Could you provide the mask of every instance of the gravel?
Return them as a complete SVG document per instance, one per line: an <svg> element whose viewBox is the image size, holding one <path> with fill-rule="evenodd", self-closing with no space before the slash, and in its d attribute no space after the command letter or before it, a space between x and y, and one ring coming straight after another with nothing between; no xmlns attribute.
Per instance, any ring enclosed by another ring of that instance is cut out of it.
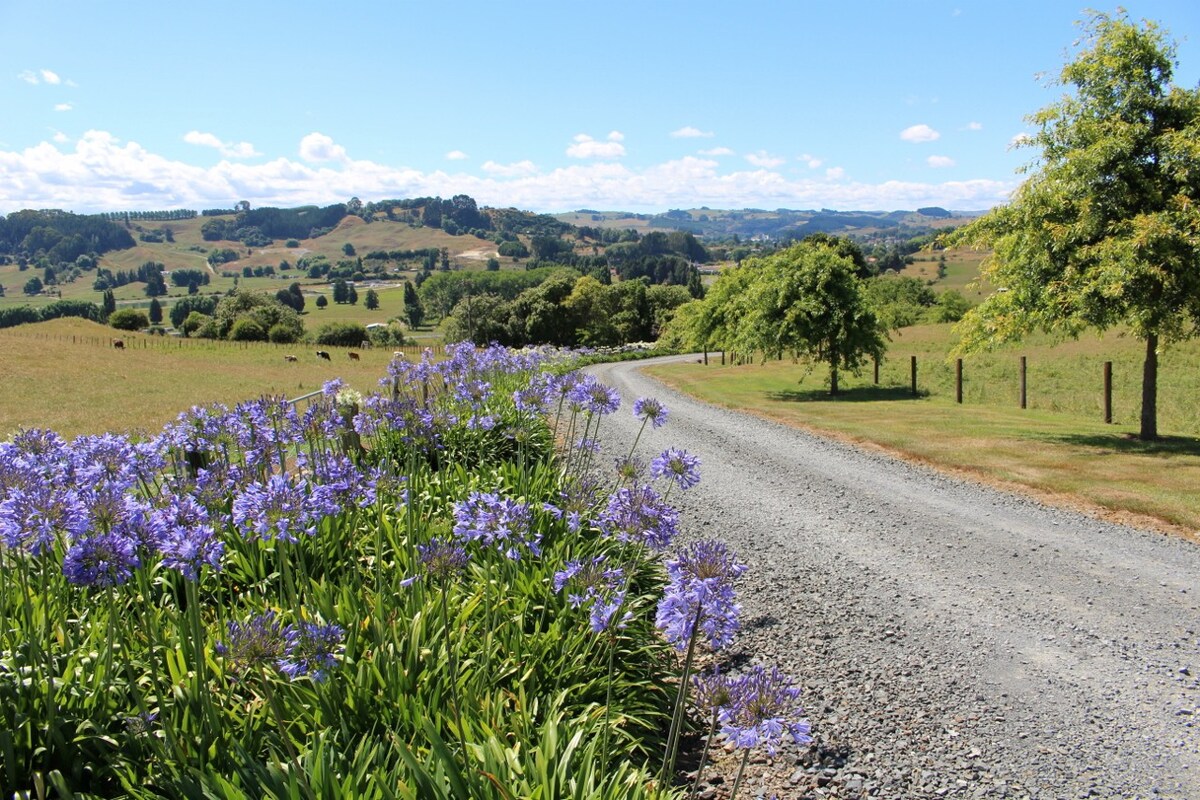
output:
<svg viewBox="0 0 1200 800"><path fill-rule="evenodd" d="M655 396L668 405L671 419L658 431L647 427L636 449L644 460L669 446L682 447L702 460L702 483L687 493L673 493L689 538L722 538L751 569L738 581L744 631L721 657L733 670L755 662L778 665L798 678L813 728L814 744L753 757L739 798L1200 798L1200 546L1181 538L1125 527L947 476L923 467L685 398L638 373L642 361L588 368L623 394L623 408L600 426L607 457L628 452L640 424L629 411L636 396ZM702 778L702 798L727 798L739 757L717 743L717 760Z"/></svg>

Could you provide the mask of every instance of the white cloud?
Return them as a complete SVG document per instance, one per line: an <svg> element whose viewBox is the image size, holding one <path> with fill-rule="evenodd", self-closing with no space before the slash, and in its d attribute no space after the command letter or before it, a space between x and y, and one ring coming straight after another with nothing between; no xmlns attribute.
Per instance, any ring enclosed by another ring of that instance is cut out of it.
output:
<svg viewBox="0 0 1200 800"><path fill-rule="evenodd" d="M43 68L40 73L42 79L46 84L57 85L63 81L60 76L54 72Z"/></svg>
<svg viewBox="0 0 1200 800"><path fill-rule="evenodd" d="M950 157L938 155L931 155L926 160L927 165L934 168L947 168L956 166L956 162Z"/></svg>
<svg viewBox="0 0 1200 800"><path fill-rule="evenodd" d="M613 159L623 157L626 153L624 146L620 142L625 138L618 130L608 133L607 141L599 141L586 134L578 134L573 138L574 143L567 148L566 153L569 157L581 159Z"/></svg>
<svg viewBox="0 0 1200 800"><path fill-rule="evenodd" d="M69 103L59 103L54 106L54 110L58 112L64 112L72 110L73 106Z"/></svg>
<svg viewBox="0 0 1200 800"><path fill-rule="evenodd" d="M705 132L691 126L686 126L670 133L670 136L674 138L709 138L714 136L714 132Z"/></svg>
<svg viewBox="0 0 1200 800"><path fill-rule="evenodd" d="M966 130L971 131L979 131L983 130L984 125L983 127L982 123L975 121L971 121L966 125Z"/></svg>
<svg viewBox="0 0 1200 800"><path fill-rule="evenodd" d="M53 71L46 69L40 69L36 71L32 70L24 70L18 74L18 78L23 81L30 84L35 85L42 83L53 85L58 85L65 84L72 87L76 85L72 80L65 80L59 75Z"/></svg>
<svg viewBox="0 0 1200 800"><path fill-rule="evenodd" d="M17 75L19 79L27 83L35 85L41 82L36 72L29 70L25 70Z"/></svg>
<svg viewBox="0 0 1200 800"><path fill-rule="evenodd" d="M543 173L522 161L475 174L428 172L348 158L328 137L308 140L305 150L309 155L342 155L335 163L315 164L293 158L277 158L260 164L227 160L204 167L156 154L104 131L90 130L66 146L48 141L24 150L0 149L0 214L24 208L60 208L81 212L148 209L228 207L242 198L258 206L326 205L356 195L366 200L392 197L451 196L466 193L485 205L549 212L583 207L646 211L705 205L717 208L788 208L895 209L933 206L985 210L1005 201L1017 182L985 180L864 183L848 180L839 168L831 168L821 177L794 179L766 169L723 170L720 160L689 157L636 169L611 161L585 162Z"/></svg>
<svg viewBox="0 0 1200 800"><path fill-rule="evenodd" d="M786 159L768 154L766 151L761 150L756 153L745 154L745 160L755 166L766 169L772 169L786 163Z"/></svg>
<svg viewBox="0 0 1200 800"><path fill-rule="evenodd" d="M505 165L489 160L483 164L481 168L490 175L500 178L526 177L537 173L537 167L531 160L525 160Z"/></svg>
<svg viewBox="0 0 1200 800"><path fill-rule="evenodd" d="M54 142L62 144L70 141L68 136L64 133L60 131L55 131L52 138Z"/></svg>
<svg viewBox="0 0 1200 800"><path fill-rule="evenodd" d="M331 137L314 131L301 139L299 153L304 160L312 162L345 162L349 160L345 149L340 145L335 144Z"/></svg>
<svg viewBox="0 0 1200 800"><path fill-rule="evenodd" d="M720 156L730 156L735 154L732 149L725 147L718 147L699 151L697 152L703 156L715 157Z"/></svg>
<svg viewBox="0 0 1200 800"><path fill-rule="evenodd" d="M899 135L902 140L914 143L923 143L935 141L940 138L940 133L929 126L925 124L917 124L904 129Z"/></svg>
<svg viewBox="0 0 1200 800"><path fill-rule="evenodd" d="M800 159L805 162L810 169L817 169L824 163L823 160L810 154L805 153L800 156Z"/></svg>
<svg viewBox="0 0 1200 800"><path fill-rule="evenodd" d="M448 160L465 160L470 157L464 152L460 150L453 150L446 153L444 157Z"/></svg>
<svg viewBox="0 0 1200 800"><path fill-rule="evenodd" d="M228 143L221 140L214 134L196 131L189 131L183 138L185 142L199 146L208 147L218 150L222 156L229 158L249 158L260 155L249 142Z"/></svg>
<svg viewBox="0 0 1200 800"><path fill-rule="evenodd" d="M1033 142L1033 137L1025 132L1021 132L1012 136L1009 142L1009 147L1018 147L1025 146Z"/></svg>

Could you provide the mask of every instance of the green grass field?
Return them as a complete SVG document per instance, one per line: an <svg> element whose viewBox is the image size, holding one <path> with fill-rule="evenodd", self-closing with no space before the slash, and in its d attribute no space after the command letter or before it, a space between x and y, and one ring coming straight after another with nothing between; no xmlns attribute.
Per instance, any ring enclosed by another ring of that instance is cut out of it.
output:
<svg viewBox="0 0 1200 800"><path fill-rule="evenodd" d="M166 423L191 406L217 402L229 404L266 395L294 398L318 389L329 379L340 378L362 392L373 391L392 357L392 348L360 351L360 361L350 361L345 348L322 347L331 353L332 361L318 360L311 345L240 344L121 333L80 319L64 319L0 330L0 361L4 366L4 380L0 381L0 439L6 439L19 427L50 427L66 437L108 431L154 434ZM118 333L128 346L122 351L110 346L111 336ZM286 362L284 354L297 355L296 363Z"/></svg>
<svg viewBox="0 0 1200 800"><path fill-rule="evenodd" d="M752 366L719 366L719 357L710 356L710 366L691 363L652 368L649 372L673 386L721 406L737 408L860 443L877 444L903 456L987 480L1021 486L1116 516L1141 515L1193 532L1200 528L1200 506L1195 497L1200 481L1200 412L1193 400L1200 391L1200 345L1194 342L1166 350L1160 357L1159 428L1164 440L1146 444L1133 438L1138 429L1141 365L1141 343L1118 335L1055 344L1047 338L1032 338L1022 347L965 360L963 405L955 403L954 365L944 359L953 339L948 326L917 326L895 334L876 387L870 367L859 377L842 376L843 394L835 400L828 396L825 370L784 361ZM1103 361L1113 361L1114 424L1105 425L1102 412ZM1027 356L1027 410L1019 408L1019 355ZM910 367L912 355L918 356L918 397L910 392Z"/></svg>

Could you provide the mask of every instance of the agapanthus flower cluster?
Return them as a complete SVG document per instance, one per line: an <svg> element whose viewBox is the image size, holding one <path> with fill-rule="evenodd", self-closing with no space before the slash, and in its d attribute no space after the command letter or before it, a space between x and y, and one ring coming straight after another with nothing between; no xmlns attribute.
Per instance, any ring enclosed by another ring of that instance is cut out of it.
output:
<svg viewBox="0 0 1200 800"><path fill-rule="evenodd" d="M604 416L615 412L620 407L620 395L616 390L601 383L593 375L584 375L567 393L567 398L571 404L573 409L596 415Z"/></svg>
<svg viewBox="0 0 1200 800"><path fill-rule="evenodd" d="M68 548L63 560L63 573L69 582L76 585L104 588L120 585L128 581L132 574L141 564L136 540L117 530L92 532L78 539Z"/></svg>
<svg viewBox="0 0 1200 800"><path fill-rule="evenodd" d="M340 510L328 488L312 484L304 478L295 479L288 475L274 474L265 481L248 484L233 501L232 520L236 528L247 538L254 537L267 541L274 539L289 542L297 541L300 535L312 535L321 519Z"/></svg>
<svg viewBox="0 0 1200 800"><path fill-rule="evenodd" d="M570 560L564 569L556 572L552 584L555 593L566 592L568 603L575 608L586 606L589 612L589 623L594 633L602 633L613 627L624 628L632 618L632 611L626 610L617 621L613 618L624 605L625 598L623 569L616 567L607 567L605 555L598 555L587 561Z"/></svg>
<svg viewBox="0 0 1200 800"><path fill-rule="evenodd" d="M610 495L608 502L598 521L600 529L606 534L624 542L645 544L652 549L661 550L669 546L677 531L678 513L650 486L639 485L618 489Z"/></svg>
<svg viewBox="0 0 1200 800"><path fill-rule="evenodd" d="M429 543L417 545L418 561L424 570L424 574L418 574L401 581L401 585L408 586L426 576L442 583L460 574L470 560L470 556L460 541L435 536Z"/></svg>
<svg viewBox="0 0 1200 800"><path fill-rule="evenodd" d="M339 507L357 506L361 508L371 505L375 502L376 490L375 482L358 468L348 456L338 453L319 453L315 458L304 452L297 454L296 462L302 473L306 474L313 486L322 487L328 492L331 499Z"/></svg>
<svg viewBox="0 0 1200 800"><path fill-rule="evenodd" d="M649 397L638 397L633 404L633 415L639 419L650 422L653 428L657 429L665 424L669 413L667 408L658 399Z"/></svg>
<svg viewBox="0 0 1200 800"><path fill-rule="evenodd" d="M688 544L677 558L667 560L669 583L657 608L656 624L668 641L681 651L686 650L694 636L700 634L711 648L718 649L729 643L738 629L740 608L736 601L733 583L746 569L720 541L701 541Z"/></svg>
<svg viewBox="0 0 1200 800"><path fill-rule="evenodd" d="M165 505L151 512L151 524L162 559L163 566L180 571L188 580L197 580L201 568L206 565L219 570L225 544L218 538L207 508L187 493L168 493L165 498Z"/></svg>
<svg viewBox="0 0 1200 800"><path fill-rule="evenodd" d="M657 456L651 461L650 470L651 475L656 478L667 478L673 481L682 490L690 489L700 481L699 467L700 463L699 459L683 450L674 448L669 448Z"/></svg>
<svg viewBox="0 0 1200 800"><path fill-rule="evenodd" d="M728 687L730 702L720 710L721 731L736 748L743 749L763 747L773 756L786 733L797 744L806 744L812 741L811 728L799 699L801 691L790 678L773 666L769 671L760 665L754 665L748 672L731 680Z"/></svg>
<svg viewBox="0 0 1200 800"><path fill-rule="evenodd" d="M477 541L486 547L498 547L509 559L520 560L522 547L539 556L541 535L530 528L531 514L528 506L495 493L472 492L465 501L455 503L453 512L454 520L453 531L456 536L465 541Z"/></svg>
<svg viewBox="0 0 1200 800"><path fill-rule="evenodd" d="M217 643L215 653L225 658L235 670L244 671L273 668L292 680L307 676L318 682L323 680L330 669L336 665L336 658L342 647L343 631L338 625L325 625L305 621L284 626L271 610L251 618L244 623L232 621L227 624L227 640Z"/></svg>

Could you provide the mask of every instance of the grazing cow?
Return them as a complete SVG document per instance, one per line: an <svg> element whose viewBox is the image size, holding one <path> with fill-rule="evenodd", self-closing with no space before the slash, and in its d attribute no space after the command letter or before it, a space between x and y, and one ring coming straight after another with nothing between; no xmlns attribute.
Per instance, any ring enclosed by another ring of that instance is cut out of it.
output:
<svg viewBox="0 0 1200 800"><path fill-rule="evenodd" d="M118 338L113 338L111 341L112 346L116 349L125 349L125 344L123 340Z"/></svg>
<svg viewBox="0 0 1200 800"><path fill-rule="evenodd" d="M360 354L352 351L347 353L350 360L356 361L360 361Z"/></svg>
<svg viewBox="0 0 1200 800"><path fill-rule="evenodd" d="M287 362L297 362L298 360L296 356L294 355L285 355L284 357Z"/></svg>
<svg viewBox="0 0 1200 800"><path fill-rule="evenodd" d="M330 355L327 351L319 350L316 353L317 357L328 361L332 361Z"/></svg>
<svg viewBox="0 0 1200 800"><path fill-rule="evenodd" d="M372 343L368 340L363 340L360 344L360 349L370 349L373 347Z"/></svg>

